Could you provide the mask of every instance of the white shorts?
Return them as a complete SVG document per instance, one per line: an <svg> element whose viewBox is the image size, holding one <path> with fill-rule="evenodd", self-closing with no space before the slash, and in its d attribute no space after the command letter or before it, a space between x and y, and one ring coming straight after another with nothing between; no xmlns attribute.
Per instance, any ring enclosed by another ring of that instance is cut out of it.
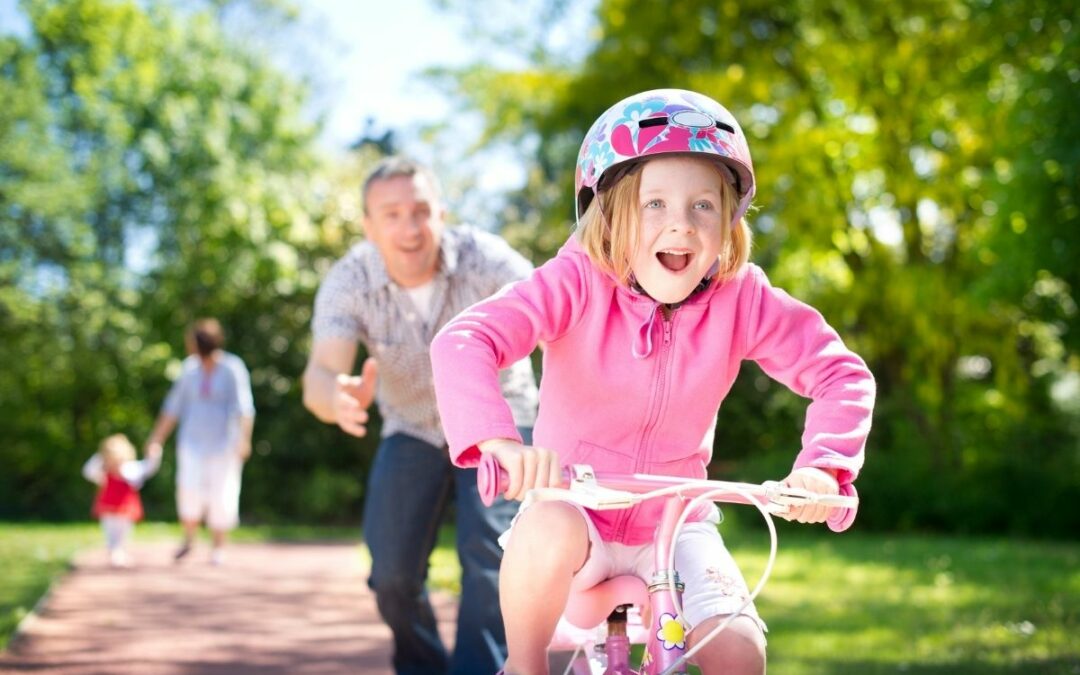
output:
<svg viewBox="0 0 1080 675"><path fill-rule="evenodd" d="M736 563L724 544L718 530L719 512L714 509L712 517L706 521L684 524L679 533L675 554L675 564L680 580L686 585L682 599L684 618L692 628L708 618L738 613L753 619L764 633L768 630L752 602L742 607L750 592ZM607 579L624 574L633 574L649 582L655 570L654 545L650 543L633 546L603 540L584 507L567 501L581 513L587 525L590 548L587 560L575 575L571 585L570 593L590 588ZM504 548L514 525L499 540ZM523 506L518 515L527 507Z"/></svg>
<svg viewBox="0 0 1080 675"><path fill-rule="evenodd" d="M237 527L241 476L243 462L236 453L228 452L213 454L196 453L179 448L177 463L176 496L178 515L181 521L194 522L205 520L207 527L213 530L229 530Z"/></svg>

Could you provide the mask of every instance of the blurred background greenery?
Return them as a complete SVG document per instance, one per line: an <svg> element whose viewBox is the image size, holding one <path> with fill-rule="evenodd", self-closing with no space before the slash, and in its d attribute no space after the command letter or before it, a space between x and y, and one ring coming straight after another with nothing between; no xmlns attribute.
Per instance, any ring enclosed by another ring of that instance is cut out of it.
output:
<svg viewBox="0 0 1080 675"><path fill-rule="evenodd" d="M1080 363L1078 154L1080 150L1080 11L1073 2L956 0L869 3L852 0L630 2L599 0L587 35L553 41L571 3L561 0L529 2L508 15L497 2L440 1L434 10L463 18L473 41L513 57L427 71L424 76L482 128L478 140L455 148L463 156L499 148L525 167L525 185L490 204L486 214L516 246L538 263L551 256L570 232L572 165L583 134L596 116L619 98L644 89L671 86L701 90L726 104L747 129L759 179L753 257L779 285L819 308L879 379L879 400L861 488L860 530L1016 534L1077 540L1080 523ZM274 41L253 42L229 24L230 11L269 25L290 25L303 9L281 1L21 0L27 31L0 32L0 467L0 520L85 520L92 491L78 470L103 436L121 431L142 442L183 355L182 331L196 316L219 316L228 331L228 347L250 366L256 401L255 453L246 470L241 512L249 523L358 524L374 440L354 440L316 421L301 405L300 375L307 357L312 297L325 270L358 236L358 186L366 167L395 146L393 132L357 139L348 155L328 156L316 143L320 125L304 112L313 94L311 82L274 64ZM805 403L748 364L720 413L713 475L751 480L782 477L797 451ZM161 476L143 490L150 519L172 518L172 452ZM433 143L452 136L448 121L429 130Z"/></svg>

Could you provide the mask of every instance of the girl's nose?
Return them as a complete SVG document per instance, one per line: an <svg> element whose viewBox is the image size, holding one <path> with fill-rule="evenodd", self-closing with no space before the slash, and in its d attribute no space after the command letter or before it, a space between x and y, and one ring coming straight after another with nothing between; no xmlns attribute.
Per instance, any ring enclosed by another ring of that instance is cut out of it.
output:
<svg viewBox="0 0 1080 675"><path fill-rule="evenodd" d="M674 232L683 232L692 233L696 228L692 211L684 210L672 214L671 220L669 224L669 229Z"/></svg>

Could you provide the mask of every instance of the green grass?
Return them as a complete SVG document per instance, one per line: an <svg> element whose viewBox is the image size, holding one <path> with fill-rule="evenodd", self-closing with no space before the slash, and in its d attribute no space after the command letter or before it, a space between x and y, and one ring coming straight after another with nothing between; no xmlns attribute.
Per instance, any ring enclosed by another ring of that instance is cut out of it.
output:
<svg viewBox="0 0 1080 675"><path fill-rule="evenodd" d="M917 536L840 535L782 527L777 565L757 604L769 627L769 673L775 675L863 674L1014 673L1080 673L1080 544L1066 543ZM751 585L764 567L767 551L754 540L763 540L764 533L740 531L727 537Z"/></svg>
<svg viewBox="0 0 1080 675"><path fill-rule="evenodd" d="M29 613L55 577L65 570L74 551L98 541L101 536L96 524L54 526L50 525L6 525L0 526L0 585L0 648L5 648L18 623Z"/></svg>
<svg viewBox="0 0 1080 675"><path fill-rule="evenodd" d="M852 533L841 535L780 524L780 552L773 576L757 603L769 627L769 675L831 675L893 673L928 675L951 673L999 675L1038 673L1080 675L1080 544L999 539L869 535ZM102 545L95 523L72 525L0 525L0 647L6 644L15 626L40 598L53 578L65 571L75 550ZM765 565L765 534L754 526L733 523L724 533L752 585ZM287 540L359 540L354 528L242 527L235 535L236 541ZM456 593L460 573L453 547L453 530L444 529L431 564L432 586ZM136 533L138 541L172 540L180 536L177 526L143 522Z"/></svg>

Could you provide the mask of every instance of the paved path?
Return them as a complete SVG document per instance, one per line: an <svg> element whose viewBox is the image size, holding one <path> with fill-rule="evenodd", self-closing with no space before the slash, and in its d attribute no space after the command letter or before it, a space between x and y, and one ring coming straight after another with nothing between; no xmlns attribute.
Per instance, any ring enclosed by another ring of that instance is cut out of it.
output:
<svg viewBox="0 0 1080 675"><path fill-rule="evenodd" d="M77 674L165 674L390 673L390 631L379 621L373 597L365 584L366 573L359 546L342 544L231 544L224 566L209 566L206 548L195 550L183 564L173 565L168 544L146 544L135 549L136 567L122 571L108 568L102 551L78 556L74 571L59 581L0 658L0 672L31 672ZM445 641L453 640L454 598L440 593L433 598Z"/></svg>

